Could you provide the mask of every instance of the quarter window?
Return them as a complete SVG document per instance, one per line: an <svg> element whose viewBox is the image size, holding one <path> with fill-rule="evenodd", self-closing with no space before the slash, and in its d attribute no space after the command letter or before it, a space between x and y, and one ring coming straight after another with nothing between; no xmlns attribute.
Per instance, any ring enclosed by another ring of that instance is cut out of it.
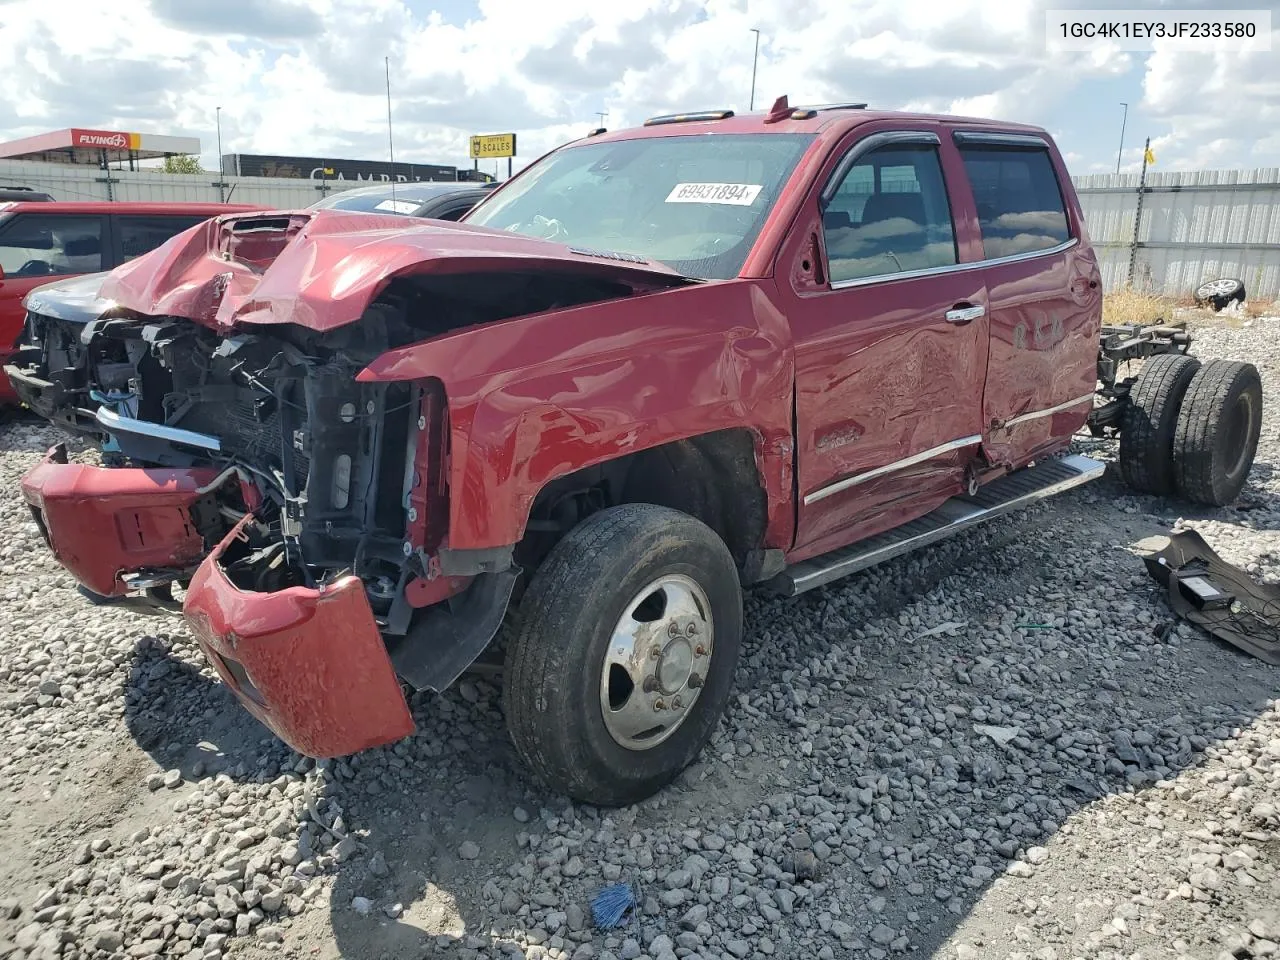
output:
<svg viewBox="0 0 1280 960"><path fill-rule="evenodd" d="M988 146L961 146L961 155L974 193L985 257L991 259L1049 249L1067 241L1070 236L1062 193L1047 149Z"/></svg>
<svg viewBox="0 0 1280 960"><path fill-rule="evenodd" d="M96 272L102 270L102 235L100 218L36 214L23 214L13 218L0 235L0 264L5 274L14 278L67 275Z"/></svg>
<svg viewBox="0 0 1280 960"><path fill-rule="evenodd" d="M954 265L957 261L954 229L937 148L931 145L892 144L869 151L850 167L823 213L823 229L832 283Z"/></svg>

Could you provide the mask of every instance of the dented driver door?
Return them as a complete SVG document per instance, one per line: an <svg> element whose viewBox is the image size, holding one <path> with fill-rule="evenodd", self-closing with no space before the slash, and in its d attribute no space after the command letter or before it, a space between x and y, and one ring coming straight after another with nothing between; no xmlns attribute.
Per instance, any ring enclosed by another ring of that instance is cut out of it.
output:
<svg viewBox="0 0 1280 960"><path fill-rule="evenodd" d="M978 454L982 431L982 395L987 365L988 334L987 299L981 270L968 266L974 255L970 194L963 188L955 146L941 138L937 125L922 123L918 129L859 130L815 187L808 229L801 228L790 290L789 314L795 342L799 521L793 560L804 559L896 526L930 510L965 487L966 469ZM806 258L806 237L819 256Z"/></svg>

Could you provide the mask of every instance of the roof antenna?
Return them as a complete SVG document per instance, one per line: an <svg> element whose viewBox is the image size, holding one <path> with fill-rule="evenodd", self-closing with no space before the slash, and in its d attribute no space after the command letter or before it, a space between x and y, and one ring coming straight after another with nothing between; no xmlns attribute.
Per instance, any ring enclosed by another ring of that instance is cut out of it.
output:
<svg viewBox="0 0 1280 960"><path fill-rule="evenodd" d="M763 122L767 124L781 121L788 118L792 112L788 102L788 97L784 94L776 100L765 118Z"/></svg>

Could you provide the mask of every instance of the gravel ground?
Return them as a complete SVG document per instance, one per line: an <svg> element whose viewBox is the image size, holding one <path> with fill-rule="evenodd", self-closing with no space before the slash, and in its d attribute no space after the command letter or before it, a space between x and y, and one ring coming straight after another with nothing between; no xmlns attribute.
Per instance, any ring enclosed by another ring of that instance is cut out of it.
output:
<svg viewBox="0 0 1280 960"><path fill-rule="evenodd" d="M1174 620L1132 549L1134 541L1184 522L1260 579L1280 581L1280 319L1201 326L1198 354L1253 360L1263 371L1268 418L1251 483L1235 508L1191 512L1178 501L1130 495L1110 473L1103 481L929 551L790 602L751 597L737 695L712 745L676 785L641 806L608 812L570 803L526 781L505 738L496 683L472 677L447 695L414 698L420 731L402 744L318 765L291 753L242 711L205 666L178 619L89 606L46 552L17 494L17 480L56 435L23 423L0 429L0 624L0 955L14 958L271 957L385 957L808 958L917 956L1038 958L1280 957L1280 673ZM606 934L591 928L585 903L604 884L622 879L639 885L643 909L630 927ZM1081 441L1080 452L1113 460L1115 444Z"/></svg>

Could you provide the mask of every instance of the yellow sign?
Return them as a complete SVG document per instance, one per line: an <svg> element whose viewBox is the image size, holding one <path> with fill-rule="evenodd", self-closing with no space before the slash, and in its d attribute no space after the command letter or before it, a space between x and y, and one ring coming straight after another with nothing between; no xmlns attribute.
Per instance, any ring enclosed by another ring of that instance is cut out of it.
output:
<svg viewBox="0 0 1280 960"><path fill-rule="evenodd" d="M507 133L506 134L474 135L470 137L470 157L474 159L512 157L516 155L516 133Z"/></svg>
<svg viewBox="0 0 1280 960"><path fill-rule="evenodd" d="M1148 147L1144 154L1144 162L1148 165L1153 165L1157 162L1154 154Z"/></svg>

